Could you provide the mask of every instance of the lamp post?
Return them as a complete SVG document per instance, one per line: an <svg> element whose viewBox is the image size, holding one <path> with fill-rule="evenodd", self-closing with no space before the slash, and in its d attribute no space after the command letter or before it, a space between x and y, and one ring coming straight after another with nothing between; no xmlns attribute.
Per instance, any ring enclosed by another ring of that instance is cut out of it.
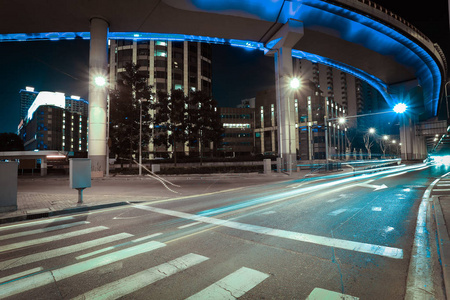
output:
<svg viewBox="0 0 450 300"><path fill-rule="evenodd" d="M336 118L332 118L328 119L327 116L327 110L325 113L324 118L325 142L326 152L325 150L327 168L326 169L328 170L329 155L328 150L328 128L327 130L328 125L328 121L337 120L340 124L344 124L348 118L357 118L361 117L377 115L389 113L393 113L394 112L401 115L406 111L408 107L406 104L402 103L397 103L392 110L373 113L365 114L350 116ZM375 129L370 127L369 132L370 133L375 133Z"/></svg>

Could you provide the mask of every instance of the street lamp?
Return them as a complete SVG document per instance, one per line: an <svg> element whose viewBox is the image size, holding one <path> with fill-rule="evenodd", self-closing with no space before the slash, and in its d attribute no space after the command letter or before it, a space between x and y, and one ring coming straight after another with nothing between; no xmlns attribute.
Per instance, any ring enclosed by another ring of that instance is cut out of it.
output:
<svg viewBox="0 0 450 300"><path fill-rule="evenodd" d="M105 86L107 82L105 77L101 75L98 75L94 76L94 81L95 85L99 87L103 87Z"/></svg>
<svg viewBox="0 0 450 300"><path fill-rule="evenodd" d="M393 109L394 111L394 112L402 114L403 113L407 110L407 105L403 103L399 103L395 105Z"/></svg>

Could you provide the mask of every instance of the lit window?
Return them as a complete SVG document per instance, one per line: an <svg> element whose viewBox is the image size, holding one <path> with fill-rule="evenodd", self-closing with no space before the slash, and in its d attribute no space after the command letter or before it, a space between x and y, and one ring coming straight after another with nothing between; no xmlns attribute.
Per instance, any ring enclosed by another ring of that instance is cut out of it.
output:
<svg viewBox="0 0 450 300"><path fill-rule="evenodd" d="M162 57L167 57L167 52L164 50L156 50L155 52L155 56Z"/></svg>

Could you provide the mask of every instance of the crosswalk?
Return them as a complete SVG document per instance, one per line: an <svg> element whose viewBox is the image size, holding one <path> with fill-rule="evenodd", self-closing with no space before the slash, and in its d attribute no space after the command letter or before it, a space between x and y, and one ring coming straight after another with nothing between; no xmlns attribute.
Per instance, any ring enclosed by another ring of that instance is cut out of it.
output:
<svg viewBox="0 0 450 300"><path fill-rule="evenodd" d="M156 240L164 234L157 232L139 237L125 232L109 234L110 228L103 226L94 226L90 222L69 217L54 219L58 224L49 219L0 227L0 298L21 299L36 289L43 288L69 279L86 277L94 271L100 271L116 264L135 259L147 262L152 261L151 257L160 257L156 252L168 248L167 244ZM146 268L142 268L130 275L128 270L123 272L123 277L118 279L113 277L108 283L106 278L97 286L84 289L83 285L77 285L72 289L78 293L72 292L68 298L77 299L115 299L129 295L162 280L177 280L171 277L209 261L211 259L199 253L186 253L178 257L173 257L164 262ZM214 283L206 282L198 291L187 297L191 299L237 299L270 278L269 274L243 266ZM65 256L63 265L54 266L50 261ZM77 237L77 243L70 244L67 240ZM182 289L178 284L172 285ZM165 251L165 256L170 252Z"/></svg>

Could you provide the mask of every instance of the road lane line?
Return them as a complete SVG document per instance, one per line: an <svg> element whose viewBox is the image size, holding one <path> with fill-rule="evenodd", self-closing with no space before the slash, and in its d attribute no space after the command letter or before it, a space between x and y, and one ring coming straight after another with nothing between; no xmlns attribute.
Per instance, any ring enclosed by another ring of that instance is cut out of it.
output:
<svg viewBox="0 0 450 300"><path fill-rule="evenodd" d="M255 270L243 267L238 270L218 281L209 286L186 300L220 299L235 299L240 297L260 283L269 277L269 275Z"/></svg>
<svg viewBox="0 0 450 300"><path fill-rule="evenodd" d="M333 211L329 213L327 214L331 216L336 216L348 210L346 209L340 209Z"/></svg>
<svg viewBox="0 0 450 300"><path fill-rule="evenodd" d="M29 227L44 224L68 220L72 220L75 218L72 216L68 217L62 217L55 219L47 219L35 221L24 223L9 225L4 226L0 227L0 231L16 229L16 228Z"/></svg>
<svg viewBox="0 0 450 300"><path fill-rule="evenodd" d="M434 189L431 191L436 192L449 192L450 190L450 189Z"/></svg>
<svg viewBox="0 0 450 300"><path fill-rule="evenodd" d="M42 271L43 269L42 267L38 267L36 268L18 273L8 276L0 278L0 283L2 283L18 278L25 276Z"/></svg>
<svg viewBox="0 0 450 300"><path fill-rule="evenodd" d="M73 298L72 300L104 299L115 299L127 295L155 282L175 274L196 265L209 259L210 258L191 253L155 267L150 268L132 275L94 289L86 293Z"/></svg>
<svg viewBox="0 0 450 300"><path fill-rule="evenodd" d="M23 257L17 258L12 259L0 262L0 270L4 270L27 264L36 262L57 257L91 248L113 242L119 240L131 237L134 235L127 233L120 233L117 234L101 238L64 247L60 248L32 254Z"/></svg>
<svg viewBox="0 0 450 300"><path fill-rule="evenodd" d="M64 229L81 225L90 224L90 222L86 221L79 221L81 222L76 222L72 223L59 225L50 227L32 230L19 232L0 236L0 240L4 240L19 237L36 234L43 233Z"/></svg>
<svg viewBox="0 0 450 300"><path fill-rule="evenodd" d="M190 223L182 226L177 227L178 229L182 229L197 225L203 223L201 222L192 222L194 223Z"/></svg>
<svg viewBox="0 0 450 300"><path fill-rule="evenodd" d="M261 234L315 244L331 247L371 254L388 257L396 259L403 259L403 250L398 248L389 247L345 240L326 237L289 231L247 224L226 220L202 216L176 211L142 205L134 204L133 207L140 209L180 218L193 220L225 227Z"/></svg>
<svg viewBox="0 0 450 300"><path fill-rule="evenodd" d="M77 260L83 259L89 257L115 249L121 247L129 245L142 241L150 239L157 236L161 235L163 233L156 233L154 234L136 239L129 242L127 242L111 246L94 251L86 254L82 255L76 257Z"/></svg>
<svg viewBox="0 0 450 300"><path fill-rule="evenodd" d="M113 263L141 254L166 246L165 244L153 241L147 243L128 248L81 262L57 269L37 274L33 276L27 277L17 280L8 282L0 285L0 298L4 298L18 294L39 287L71 277L85 272L91 270Z"/></svg>
<svg viewBox="0 0 450 300"><path fill-rule="evenodd" d="M61 234L49 237L35 239L27 241L19 242L3 246L0 246L0 253L6 251L13 250L25 247L56 241L73 237L81 235L95 232L108 229L110 228L103 226L96 226L98 227L89 228L77 231L69 232L70 233Z"/></svg>

